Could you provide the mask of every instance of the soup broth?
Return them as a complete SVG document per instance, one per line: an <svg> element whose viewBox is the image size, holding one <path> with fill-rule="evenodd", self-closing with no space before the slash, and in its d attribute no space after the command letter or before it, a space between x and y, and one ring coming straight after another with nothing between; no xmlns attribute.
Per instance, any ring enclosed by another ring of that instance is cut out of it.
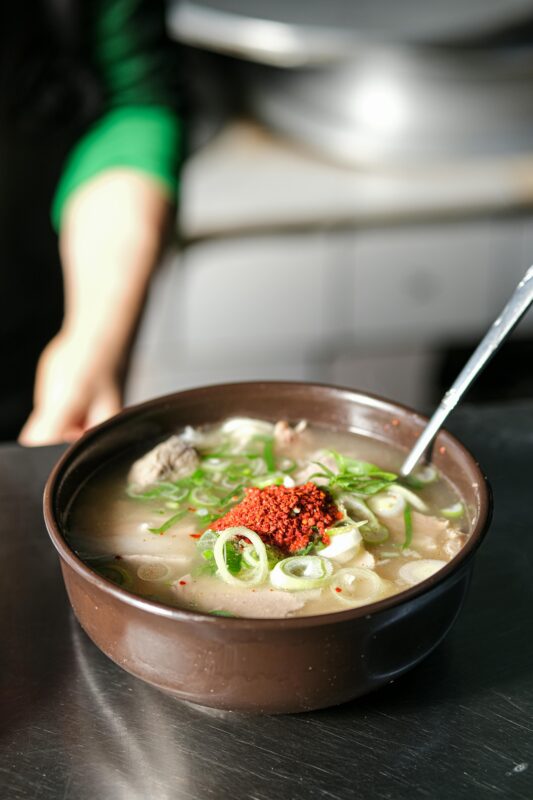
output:
<svg viewBox="0 0 533 800"><path fill-rule="evenodd" d="M287 423L235 418L218 425L197 429L188 428L136 459L129 454L101 467L79 490L67 514L67 537L75 552L95 571L134 594L172 606L215 615L266 618L323 614L361 606L405 590L440 569L458 553L470 532L467 510L448 482L432 466L421 468L407 481L397 476L403 453L387 444L354 433L333 431L301 423L293 427Z"/></svg>

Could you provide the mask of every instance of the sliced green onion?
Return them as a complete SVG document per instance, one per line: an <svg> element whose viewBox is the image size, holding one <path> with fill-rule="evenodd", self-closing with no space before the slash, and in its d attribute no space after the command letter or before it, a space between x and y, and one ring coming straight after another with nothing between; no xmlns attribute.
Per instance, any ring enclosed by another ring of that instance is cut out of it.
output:
<svg viewBox="0 0 533 800"><path fill-rule="evenodd" d="M369 462L364 461L347 457L334 450L328 450L329 454L335 459L340 474L346 472L359 477L368 476L380 477L390 481L395 480L398 476L394 473L386 472L376 465Z"/></svg>
<svg viewBox="0 0 533 800"><path fill-rule="evenodd" d="M137 576L142 580L148 582L153 582L165 580L170 576L171 570L167 563L159 561L153 561L155 562L141 564L137 571Z"/></svg>
<svg viewBox="0 0 533 800"><path fill-rule="evenodd" d="M198 487L193 489L190 496L191 503L202 508L208 506L214 506L220 504L220 497L210 490L202 487Z"/></svg>
<svg viewBox="0 0 533 800"><path fill-rule="evenodd" d="M438 559L420 559L403 565L399 570L398 575L401 580L411 585L416 584L430 577L443 567L445 566L446 562Z"/></svg>
<svg viewBox="0 0 533 800"><path fill-rule="evenodd" d="M150 500L161 497L174 501L179 502L185 499L189 491L188 487L166 482L162 482L142 492L136 492L134 485L127 486L126 493L129 497L139 500Z"/></svg>
<svg viewBox="0 0 533 800"><path fill-rule="evenodd" d="M403 512L406 504L403 496L395 491L391 490L386 492L375 495L367 500L367 505L378 515L385 518L397 516Z"/></svg>
<svg viewBox="0 0 533 800"><path fill-rule="evenodd" d="M213 551L214 545L218 536L214 531L207 530L197 542L196 545L196 549L203 560L201 564L195 568L193 575L210 574L216 574L216 564L214 560L214 555Z"/></svg>
<svg viewBox="0 0 533 800"><path fill-rule="evenodd" d="M219 503L220 509L231 503L232 504L241 498L244 490L244 486L242 482L236 486L232 487L230 491L220 499Z"/></svg>
<svg viewBox="0 0 533 800"><path fill-rule="evenodd" d="M231 490L239 487L242 483L242 479L241 475L230 478L226 475L221 478L220 484L223 488Z"/></svg>
<svg viewBox="0 0 533 800"><path fill-rule="evenodd" d="M228 584L236 586L255 586L264 582L268 574L268 560L265 546L258 534L245 527L233 527L227 529L219 534L213 548L214 557L217 567L217 575ZM248 539L256 551L258 564L252 569L245 571L242 579L232 574L227 564L226 543L242 538Z"/></svg>
<svg viewBox="0 0 533 800"><path fill-rule="evenodd" d="M114 562L103 564L93 567L95 571L103 577L124 588L130 588L132 584L132 578L129 572L125 568L118 565Z"/></svg>
<svg viewBox="0 0 533 800"><path fill-rule="evenodd" d="M221 515L214 513L209 513L208 509L200 509L195 513L201 520L202 525L209 525L210 523L219 519Z"/></svg>
<svg viewBox="0 0 533 800"><path fill-rule="evenodd" d="M363 539L369 544L379 544L385 541L389 538L389 531L380 521L364 501L359 498L352 495L343 494L342 499L343 503L351 512L355 512L365 524L360 528Z"/></svg>
<svg viewBox="0 0 533 800"><path fill-rule="evenodd" d="M158 490L148 490L141 492L135 491L135 484L131 484L126 487L126 492L127 496L133 499L142 500L149 500L160 496L161 492Z"/></svg>
<svg viewBox="0 0 533 800"><path fill-rule="evenodd" d="M196 548L201 554L205 551L212 551L216 542L218 538L218 534L215 532L210 530L206 530L199 539L196 544Z"/></svg>
<svg viewBox="0 0 533 800"><path fill-rule="evenodd" d="M175 486L171 492L169 489L168 494L163 492L163 496L168 497L173 501L178 502L183 502L187 497L189 493L189 487L185 486Z"/></svg>
<svg viewBox="0 0 533 800"><path fill-rule="evenodd" d="M361 528L366 524L366 520L357 521L357 522L346 516L344 520L337 523L332 527L326 530L326 533L331 537L335 537L340 534L346 533L355 529L357 532Z"/></svg>
<svg viewBox="0 0 533 800"><path fill-rule="evenodd" d="M402 545L402 549L408 549L412 543L413 531L412 520L411 507L409 504L405 504L404 512L404 516L405 536L404 541Z"/></svg>
<svg viewBox="0 0 533 800"><path fill-rule="evenodd" d="M417 481L424 485L430 484L436 482L439 478L439 473L435 466L431 464L427 464L418 468L414 471L413 475Z"/></svg>
<svg viewBox="0 0 533 800"><path fill-rule="evenodd" d="M345 605L352 607L357 607L377 601L385 592L387 584L372 570L362 567L352 567L340 570L335 574L330 584L330 588L334 597Z"/></svg>
<svg viewBox="0 0 533 800"><path fill-rule="evenodd" d="M228 482L237 481L241 481L246 478L247 479L253 475L252 462L247 460L245 463L231 466L225 473L225 478Z"/></svg>
<svg viewBox="0 0 533 800"><path fill-rule="evenodd" d="M277 470L274 449L274 441L273 437L269 437L265 439L263 451L263 457L266 467L269 472L273 472Z"/></svg>
<svg viewBox="0 0 533 800"><path fill-rule="evenodd" d="M253 545L245 545L242 552L242 556L245 563L249 566L255 568L259 567L259 557L256 550Z"/></svg>
<svg viewBox="0 0 533 800"><path fill-rule="evenodd" d="M148 531L154 534L162 535L185 516L187 512L186 509L178 512L172 516L168 519L158 528L148 527Z"/></svg>
<svg viewBox="0 0 533 800"><path fill-rule="evenodd" d="M333 571L333 565L328 559L321 556L294 556L278 562L270 574L270 579L273 586L279 589L291 591L296 591L319 588L327 582Z"/></svg>
<svg viewBox="0 0 533 800"><path fill-rule="evenodd" d="M379 527L379 522L376 517L363 500L348 494L343 494L341 497L340 509L345 511L346 515L355 513L361 521ZM345 509L346 506L347 512Z"/></svg>
<svg viewBox="0 0 533 800"><path fill-rule="evenodd" d="M362 537L357 525L354 526L343 532L340 528L337 533L335 528L327 531L331 538L330 544L320 551L320 556L339 561L342 563L348 561L355 556L361 545Z"/></svg>
<svg viewBox="0 0 533 800"><path fill-rule="evenodd" d="M361 530L362 536L365 543L374 545L384 543L389 537L389 530L383 525L376 529L366 526L362 527Z"/></svg>
<svg viewBox="0 0 533 800"><path fill-rule="evenodd" d="M464 506L461 502L457 502L451 506L441 509L440 514L446 518L451 519L457 519L463 516L465 512Z"/></svg>
<svg viewBox="0 0 533 800"><path fill-rule="evenodd" d="M389 492L401 495L412 507L424 514L429 514L429 508L425 502L414 492L407 488L398 484L396 484L388 489Z"/></svg>
<svg viewBox="0 0 533 800"><path fill-rule="evenodd" d="M240 573L242 565L242 553L238 543L234 541L227 541L224 546L224 556L226 565L228 570L232 575L236 575ZM214 556L214 550L213 552L213 558Z"/></svg>
<svg viewBox="0 0 533 800"><path fill-rule="evenodd" d="M209 472L222 472L229 467L231 463L229 459L208 456L202 459L202 469Z"/></svg>
<svg viewBox="0 0 533 800"><path fill-rule="evenodd" d="M192 474L188 476L188 481L192 482L195 485L202 485L205 481L205 474L203 468L197 468Z"/></svg>
<svg viewBox="0 0 533 800"><path fill-rule="evenodd" d="M251 481L251 485L258 488L265 488L269 486L278 485L284 485L287 477L280 473L275 473L266 477L259 476L259 477Z"/></svg>
<svg viewBox="0 0 533 800"><path fill-rule="evenodd" d="M338 471L335 473L320 462L315 462L323 471L312 476L311 479L318 477L327 479L331 490L338 489L362 497L371 496L386 489L392 482L396 481L398 476L394 473L386 472L377 466L371 463L349 458L335 451L326 451L335 459Z"/></svg>

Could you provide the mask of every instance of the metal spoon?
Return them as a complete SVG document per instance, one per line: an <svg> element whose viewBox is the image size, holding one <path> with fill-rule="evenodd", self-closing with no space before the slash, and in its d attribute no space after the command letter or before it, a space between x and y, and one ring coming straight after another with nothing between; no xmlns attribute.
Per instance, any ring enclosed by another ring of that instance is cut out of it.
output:
<svg viewBox="0 0 533 800"><path fill-rule="evenodd" d="M533 265L527 271L500 315L494 322L444 397L425 428L421 433L399 471L405 476L410 474L421 458L425 455L445 420L458 403L466 391L506 339L533 302Z"/></svg>

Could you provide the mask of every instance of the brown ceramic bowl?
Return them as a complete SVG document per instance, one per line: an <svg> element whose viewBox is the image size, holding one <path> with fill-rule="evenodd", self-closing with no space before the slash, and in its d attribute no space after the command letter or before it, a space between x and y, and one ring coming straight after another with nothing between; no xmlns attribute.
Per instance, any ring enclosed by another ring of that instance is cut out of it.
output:
<svg viewBox="0 0 533 800"><path fill-rule="evenodd" d="M408 449L427 420L408 408L368 395L344 389L303 383L260 382L214 386L182 392L130 408L86 434L64 454L49 478L44 495L44 515L49 534L59 554L63 576L72 606L82 627L99 648L125 670L180 699L223 709L269 713L307 711L348 701L398 677L430 653L448 632L462 605L470 579L474 555L487 530L491 509L489 487L476 461L457 439L443 431L437 441L435 465L454 485L471 511L472 531L462 551L437 574L406 591L367 606L320 616L280 619L249 619L217 617L168 607L131 594L92 571L72 552L64 537L66 511L77 488L99 465L144 440L147 445L183 426L215 422L232 415L247 415L271 419L306 420L328 428L357 430Z"/></svg>

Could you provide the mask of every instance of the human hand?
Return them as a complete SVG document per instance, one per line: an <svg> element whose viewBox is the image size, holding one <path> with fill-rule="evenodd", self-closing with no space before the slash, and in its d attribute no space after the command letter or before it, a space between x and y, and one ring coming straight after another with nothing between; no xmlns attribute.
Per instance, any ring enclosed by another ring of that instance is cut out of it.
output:
<svg viewBox="0 0 533 800"><path fill-rule="evenodd" d="M34 407L19 436L19 443L30 446L75 441L89 428L103 421L119 411L122 405L122 387L118 374L105 360L102 354L88 353L82 343L60 332L47 346L40 357L37 368L34 395Z"/></svg>
<svg viewBox="0 0 533 800"><path fill-rule="evenodd" d="M61 331L44 350L38 363L34 395L34 409L19 436L21 444L32 445L75 440L86 430L120 410L122 398L122 381L151 275L156 266L171 218L172 205L158 181L135 170L118 168L103 172L80 186L71 197L63 214L60 235L60 249L64 276L65 314Z"/></svg>

